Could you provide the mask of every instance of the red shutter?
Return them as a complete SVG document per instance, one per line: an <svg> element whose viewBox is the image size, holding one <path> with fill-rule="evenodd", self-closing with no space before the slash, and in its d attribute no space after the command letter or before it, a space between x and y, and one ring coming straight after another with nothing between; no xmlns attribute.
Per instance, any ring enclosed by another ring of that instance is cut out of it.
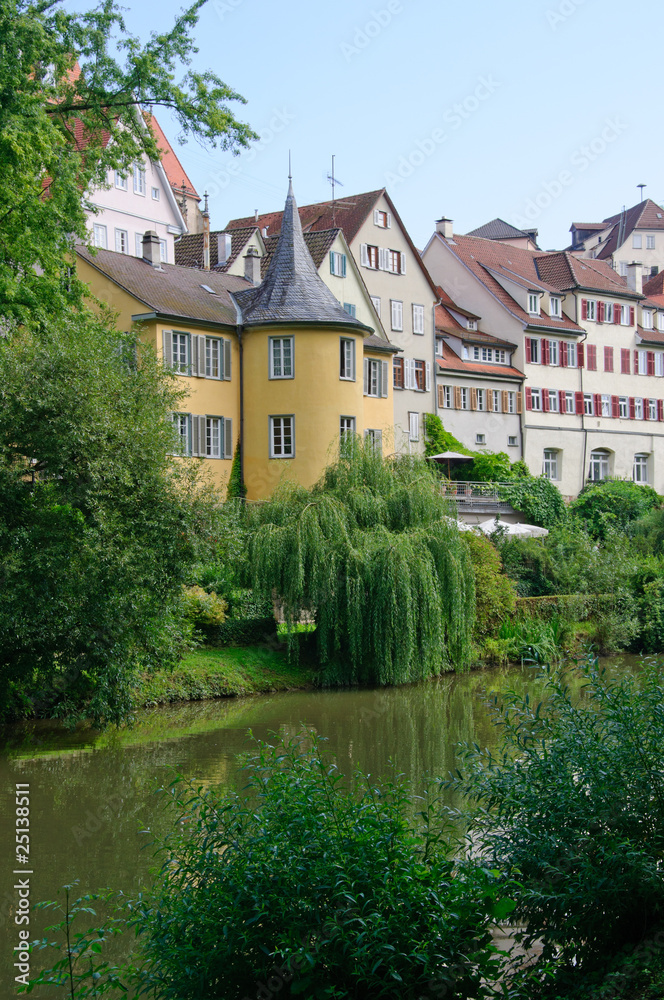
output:
<svg viewBox="0 0 664 1000"><path fill-rule="evenodd" d="M567 357L568 344L565 342L560 342L560 359L562 367L568 367L568 355Z"/></svg>
<svg viewBox="0 0 664 1000"><path fill-rule="evenodd" d="M584 367L584 344L580 343L577 346L577 351L578 367L580 368Z"/></svg>
<svg viewBox="0 0 664 1000"><path fill-rule="evenodd" d="M658 398L657 403L658 421L664 421L664 400Z"/></svg>
<svg viewBox="0 0 664 1000"><path fill-rule="evenodd" d="M611 414L613 418L619 418L620 414L619 397L614 395L611 398Z"/></svg>
<svg viewBox="0 0 664 1000"><path fill-rule="evenodd" d="M599 301L597 306L598 310L598 323L603 323L605 318L605 304L603 301Z"/></svg>
<svg viewBox="0 0 664 1000"><path fill-rule="evenodd" d="M650 420L649 413L649 399L644 397L643 402L643 420Z"/></svg>
<svg viewBox="0 0 664 1000"><path fill-rule="evenodd" d="M588 344L587 349L587 366L588 370L597 370L596 346Z"/></svg>
<svg viewBox="0 0 664 1000"><path fill-rule="evenodd" d="M622 348L621 351L621 374L630 374L631 370L630 363L630 353L629 349Z"/></svg>
<svg viewBox="0 0 664 1000"><path fill-rule="evenodd" d="M613 348L604 346L604 368L605 372L613 372Z"/></svg>
<svg viewBox="0 0 664 1000"><path fill-rule="evenodd" d="M635 419L635 401L634 397L629 397L629 419Z"/></svg>
<svg viewBox="0 0 664 1000"><path fill-rule="evenodd" d="M584 415L584 399L582 391L576 391L574 395L575 395L575 410L577 415Z"/></svg>
<svg viewBox="0 0 664 1000"><path fill-rule="evenodd" d="M525 387L525 398L526 410L532 410L532 391L530 387Z"/></svg>
<svg viewBox="0 0 664 1000"><path fill-rule="evenodd" d="M655 355L654 351L647 351L647 374L655 376Z"/></svg>
<svg viewBox="0 0 664 1000"><path fill-rule="evenodd" d="M542 342L542 363L545 365L549 365L550 361L550 342L545 338Z"/></svg>
<svg viewBox="0 0 664 1000"><path fill-rule="evenodd" d="M634 307L630 307L630 326L634 326L635 318L635 312Z"/></svg>
<svg viewBox="0 0 664 1000"><path fill-rule="evenodd" d="M531 363L531 340L528 336L525 339L525 351L526 363Z"/></svg>
<svg viewBox="0 0 664 1000"><path fill-rule="evenodd" d="M593 394L594 404L594 411L596 416L602 416L602 405L601 394L596 393Z"/></svg>
<svg viewBox="0 0 664 1000"><path fill-rule="evenodd" d="M544 412L549 412L550 408L549 391L546 389L542 389L542 408Z"/></svg>
<svg viewBox="0 0 664 1000"><path fill-rule="evenodd" d="M622 307L618 304L614 302L614 325L620 325L621 321Z"/></svg>
<svg viewBox="0 0 664 1000"><path fill-rule="evenodd" d="M581 299L581 315L583 320L587 319L588 308L588 304L586 299Z"/></svg>
<svg viewBox="0 0 664 1000"><path fill-rule="evenodd" d="M566 394L564 390L559 390L559 409L560 413L566 413Z"/></svg>
<svg viewBox="0 0 664 1000"><path fill-rule="evenodd" d="M633 355L634 359L634 374L638 374L639 372L638 361L638 350L634 349Z"/></svg>

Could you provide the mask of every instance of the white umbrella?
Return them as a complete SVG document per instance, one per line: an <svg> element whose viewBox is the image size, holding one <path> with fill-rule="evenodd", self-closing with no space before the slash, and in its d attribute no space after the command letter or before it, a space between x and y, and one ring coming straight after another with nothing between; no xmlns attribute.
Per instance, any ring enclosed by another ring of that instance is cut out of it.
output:
<svg viewBox="0 0 664 1000"><path fill-rule="evenodd" d="M488 536L500 528L504 529L506 533L513 536L528 537L543 537L549 534L548 530L540 526L525 524L512 524L492 518L486 521L482 522L477 526Z"/></svg>
<svg viewBox="0 0 664 1000"><path fill-rule="evenodd" d="M448 478L450 478L450 467L451 463L470 462L474 460L473 456L466 455L452 451L446 451L429 457L429 460L435 461L442 464L446 462L448 467Z"/></svg>

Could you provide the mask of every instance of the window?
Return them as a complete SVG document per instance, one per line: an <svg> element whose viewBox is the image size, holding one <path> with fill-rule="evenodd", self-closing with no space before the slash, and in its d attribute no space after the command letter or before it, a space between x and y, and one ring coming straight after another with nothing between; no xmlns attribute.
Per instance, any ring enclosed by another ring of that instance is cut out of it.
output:
<svg viewBox="0 0 664 1000"><path fill-rule="evenodd" d="M604 372L614 372L614 364L613 347L604 346Z"/></svg>
<svg viewBox="0 0 664 1000"><path fill-rule="evenodd" d="M93 224L93 243L95 247L107 249L107 226L99 224Z"/></svg>
<svg viewBox="0 0 664 1000"><path fill-rule="evenodd" d="M205 424L204 427L205 439L203 443L203 449L206 457L213 458L222 458L222 432L221 427L222 423L222 419L218 417L204 417Z"/></svg>
<svg viewBox="0 0 664 1000"><path fill-rule="evenodd" d="M179 438L179 444L178 453L184 455L189 455L191 451L190 444L190 415L183 413L174 413L172 418L176 432Z"/></svg>
<svg viewBox="0 0 664 1000"><path fill-rule="evenodd" d="M134 193L144 196L145 194L145 172L139 164L135 164L133 168L133 187Z"/></svg>
<svg viewBox="0 0 664 1000"><path fill-rule="evenodd" d="M585 317L582 317L591 321L595 321L597 317L597 304L595 300L587 300L587 313Z"/></svg>
<svg viewBox="0 0 664 1000"><path fill-rule="evenodd" d="M494 412L500 412L500 406L501 402L500 397L500 391L495 389L491 391L491 410Z"/></svg>
<svg viewBox="0 0 664 1000"><path fill-rule="evenodd" d="M342 253L331 251L330 254L330 273L337 276L344 277L346 276L347 261L346 255Z"/></svg>
<svg viewBox="0 0 664 1000"><path fill-rule="evenodd" d="M628 397L622 396L619 399L619 417L624 418L629 418L629 402Z"/></svg>
<svg viewBox="0 0 664 1000"><path fill-rule="evenodd" d="M657 329L664 332L664 312L658 310L657 317Z"/></svg>
<svg viewBox="0 0 664 1000"><path fill-rule="evenodd" d="M507 391L507 412L514 415L517 411L516 391Z"/></svg>
<svg viewBox="0 0 664 1000"><path fill-rule="evenodd" d="M218 379L222 378L222 369L223 359L221 345L222 343L219 338L211 338L205 337L205 376L209 378L214 378Z"/></svg>
<svg viewBox="0 0 664 1000"><path fill-rule="evenodd" d="M413 334L424 335L424 305L414 304L412 306L412 314Z"/></svg>
<svg viewBox="0 0 664 1000"><path fill-rule="evenodd" d="M632 249L642 249L642 235L638 233L634 233L632 239Z"/></svg>
<svg viewBox="0 0 664 1000"><path fill-rule="evenodd" d="M605 303L605 322L612 324L614 323L614 303Z"/></svg>
<svg viewBox="0 0 664 1000"><path fill-rule="evenodd" d="M340 418L340 440L347 436L354 436L356 423L355 418L356 417L342 416Z"/></svg>
<svg viewBox="0 0 664 1000"><path fill-rule="evenodd" d="M190 339L190 335L186 333L172 333L172 366L174 370L182 374L190 374L190 359L189 355Z"/></svg>
<svg viewBox="0 0 664 1000"><path fill-rule="evenodd" d="M420 360L414 360L414 384L412 387L419 391L425 391L426 385L425 362Z"/></svg>
<svg viewBox="0 0 664 1000"><path fill-rule="evenodd" d="M459 408L465 410L469 410L469 392L467 387L461 387L459 391Z"/></svg>
<svg viewBox="0 0 664 1000"><path fill-rule="evenodd" d="M397 389L404 389L404 358L393 358L393 387Z"/></svg>
<svg viewBox="0 0 664 1000"><path fill-rule="evenodd" d="M573 391L565 391L565 413L570 414L575 414L575 400Z"/></svg>
<svg viewBox="0 0 664 1000"><path fill-rule="evenodd" d="M655 249L655 234L646 234L646 249Z"/></svg>
<svg viewBox="0 0 664 1000"><path fill-rule="evenodd" d="M518 443L517 440L517 436L513 435L509 435L511 436L508 436L508 446L512 447L516 447Z"/></svg>
<svg viewBox="0 0 664 1000"><path fill-rule="evenodd" d="M340 338L340 378L355 381L355 340L346 338Z"/></svg>
<svg viewBox="0 0 664 1000"><path fill-rule="evenodd" d="M126 254L129 252L129 240L127 231L115 229L115 252Z"/></svg>
<svg viewBox="0 0 664 1000"><path fill-rule="evenodd" d="M631 325L630 307L622 304L621 308L621 324L627 326Z"/></svg>
<svg viewBox="0 0 664 1000"><path fill-rule="evenodd" d="M528 293L528 312L532 315L539 315L539 295L535 293Z"/></svg>
<svg viewBox="0 0 664 1000"><path fill-rule="evenodd" d="M558 480L558 451L553 449L545 449L543 455L543 463L542 474L547 478L551 480Z"/></svg>
<svg viewBox="0 0 664 1000"><path fill-rule="evenodd" d="M601 394L601 417L611 417L611 399L610 395L606 394Z"/></svg>
<svg viewBox="0 0 664 1000"><path fill-rule="evenodd" d="M584 415L588 415L590 416L594 415L594 411L593 394L589 393L584 393L583 398Z"/></svg>
<svg viewBox="0 0 664 1000"><path fill-rule="evenodd" d="M269 337L269 379L292 379L294 376L294 337Z"/></svg>
<svg viewBox="0 0 664 1000"><path fill-rule="evenodd" d="M476 409L479 411L486 411L486 390L481 388L476 389Z"/></svg>
<svg viewBox="0 0 664 1000"><path fill-rule="evenodd" d="M549 364L555 366L559 366L559 343L555 340L551 340L549 343Z"/></svg>
<svg viewBox="0 0 664 1000"><path fill-rule="evenodd" d="M609 478L609 453L603 450L598 450L591 452L588 478L593 481L600 481Z"/></svg>
<svg viewBox="0 0 664 1000"><path fill-rule="evenodd" d="M558 391L553 389L548 389L548 407L549 411L554 412L559 412L559 396Z"/></svg>
<svg viewBox="0 0 664 1000"><path fill-rule="evenodd" d="M128 182L127 177L122 175L119 171L115 171L115 186L117 189L126 191L128 188Z"/></svg>
<svg viewBox="0 0 664 1000"><path fill-rule="evenodd" d="M473 331L477 330L477 323L476 319L472 318L467 318L467 328L469 331Z"/></svg>
<svg viewBox="0 0 664 1000"><path fill-rule="evenodd" d="M344 311L348 313L351 317L356 318L356 308L355 304L349 303L343 303L343 307Z"/></svg>
<svg viewBox="0 0 664 1000"><path fill-rule="evenodd" d="M634 400L634 419L642 420L644 411L643 406L644 402L642 398L636 397Z"/></svg>
<svg viewBox="0 0 664 1000"><path fill-rule="evenodd" d="M658 350L655 354L655 376L664 376L664 353Z"/></svg>
<svg viewBox="0 0 664 1000"><path fill-rule="evenodd" d="M530 391L530 398L531 404L530 409L537 411L542 411L542 390L539 388L532 388Z"/></svg>
<svg viewBox="0 0 664 1000"><path fill-rule="evenodd" d="M163 239L159 239L160 249L160 260L163 262L167 262L168 258L168 249L167 240Z"/></svg>
<svg viewBox="0 0 664 1000"><path fill-rule="evenodd" d="M419 441L419 413L410 411L408 415L409 417L409 441L414 442Z"/></svg>
<svg viewBox="0 0 664 1000"><path fill-rule="evenodd" d="M363 244L361 247L361 263L365 266L372 269L379 269L379 248L375 246Z"/></svg>
<svg viewBox="0 0 664 1000"><path fill-rule="evenodd" d="M374 210L374 224L381 228L391 228L391 215L387 212L379 210Z"/></svg>
<svg viewBox="0 0 664 1000"><path fill-rule="evenodd" d="M390 300L391 308L391 329L394 331L403 331L403 302L398 300Z"/></svg>
<svg viewBox="0 0 664 1000"><path fill-rule="evenodd" d="M217 416L209 416L177 413L173 413L172 417L174 426L179 439L179 447L175 453L215 459L232 459L233 447L232 420Z"/></svg>
<svg viewBox="0 0 664 1000"><path fill-rule="evenodd" d="M376 397L387 397L388 393L387 378L388 380L388 363L377 360L368 359L364 359L364 395Z"/></svg>
<svg viewBox="0 0 664 1000"><path fill-rule="evenodd" d="M378 316L380 317L381 313L381 301L380 297L371 296L371 300Z"/></svg>
<svg viewBox="0 0 664 1000"><path fill-rule="evenodd" d="M435 354L438 358L443 356L443 338L437 336L435 339Z"/></svg>
<svg viewBox="0 0 664 1000"><path fill-rule="evenodd" d="M440 389L442 390L440 393L441 404L442 408L453 408L453 401L452 386L441 386Z"/></svg>
<svg viewBox="0 0 664 1000"><path fill-rule="evenodd" d="M648 483L648 454L637 454L634 456L633 471L633 481L636 483Z"/></svg>
<svg viewBox="0 0 664 1000"><path fill-rule="evenodd" d="M484 433L476 433L475 443L479 445L484 445L486 442L486 438Z"/></svg>
<svg viewBox="0 0 664 1000"><path fill-rule="evenodd" d="M364 434L365 441L372 445L373 449L377 452L382 452L382 429L365 429Z"/></svg>
<svg viewBox="0 0 664 1000"><path fill-rule="evenodd" d="M143 249L142 245L143 233L135 233L135 254L138 258L142 258L143 254Z"/></svg>
<svg viewBox="0 0 664 1000"><path fill-rule="evenodd" d="M536 338L526 338L526 361L536 364L541 363L541 353L540 340ZM528 344L529 346L529 352L528 349Z"/></svg>
<svg viewBox="0 0 664 1000"><path fill-rule="evenodd" d="M389 249L385 251L385 265L384 269L390 273L399 274L405 273L405 255L395 250Z"/></svg>
<svg viewBox="0 0 664 1000"><path fill-rule="evenodd" d="M644 350L637 350L637 373L640 375L646 375L648 367L647 362L647 352Z"/></svg>
<svg viewBox="0 0 664 1000"><path fill-rule="evenodd" d="M577 344L573 342L565 342L562 349L566 349L566 357L567 367L576 368L578 365L578 357Z"/></svg>
<svg viewBox="0 0 664 1000"><path fill-rule="evenodd" d="M269 416L270 438L270 458L293 458L295 453L294 428L294 415L286 416Z"/></svg>
<svg viewBox="0 0 664 1000"><path fill-rule="evenodd" d="M652 421L653 420L657 420L658 416L657 409L657 400L652 398L647 401L648 409L648 419Z"/></svg>
<svg viewBox="0 0 664 1000"><path fill-rule="evenodd" d="M551 316L555 318L560 318L561 314L561 301L559 297L552 296L550 299L550 306Z"/></svg>
<svg viewBox="0 0 664 1000"><path fill-rule="evenodd" d="M653 329L653 312L647 309L642 311L642 324L644 329Z"/></svg>
<svg viewBox="0 0 664 1000"><path fill-rule="evenodd" d="M163 356L165 365L184 375L231 380L231 341L219 338L196 335L178 331L163 331Z"/></svg>

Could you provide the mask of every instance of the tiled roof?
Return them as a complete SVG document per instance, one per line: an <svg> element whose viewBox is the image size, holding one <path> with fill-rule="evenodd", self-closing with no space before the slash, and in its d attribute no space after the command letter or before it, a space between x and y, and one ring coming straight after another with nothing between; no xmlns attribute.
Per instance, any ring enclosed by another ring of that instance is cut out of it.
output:
<svg viewBox="0 0 664 1000"><path fill-rule="evenodd" d="M260 285L237 293L234 297L242 313L242 321L247 325L260 325L274 323L300 322L334 324L366 330L366 326L346 312L320 277L304 241L300 219L290 183L279 239L265 276Z"/></svg>
<svg viewBox="0 0 664 1000"><path fill-rule="evenodd" d="M306 246L318 270L321 266L334 241L341 230L337 228L318 232L303 233ZM261 261L261 272L264 276L278 244L278 236L269 236L264 240L266 252Z"/></svg>
<svg viewBox="0 0 664 1000"><path fill-rule="evenodd" d="M185 185L185 193L199 200L201 200L174 150L154 115L145 113L146 121L153 131L158 147L162 155L161 159L168 181L175 192L181 195L183 181Z"/></svg>
<svg viewBox="0 0 664 1000"><path fill-rule="evenodd" d="M454 371L468 374L501 379L522 380L526 377L519 369L510 366L489 364L465 361L456 354L449 344L443 343L443 357L436 359L438 367L444 371Z"/></svg>
<svg viewBox="0 0 664 1000"><path fill-rule="evenodd" d="M446 245L515 317L532 328L539 328L566 333L584 333L583 329L566 317L554 318L544 313L537 317L529 315L515 300L491 272L503 267L535 287L541 286L544 280L558 291L560 287L553 284L550 278L539 272L538 263L543 257L556 256L530 250L476 237L455 235L452 241L443 241Z"/></svg>
<svg viewBox="0 0 664 1000"><path fill-rule="evenodd" d="M607 239L596 251L597 259L607 259L626 241L635 229L664 230L664 209L650 199L645 200L625 211L609 217L604 220L604 229L613 225L613 229Z"/></svg>
<svg viewBox="0 0 664 1000"><path fill-rule="evenodd" d="M467 235L493 240L500 240L514 238L528 238L532 240L537 236L537 229L527 231L518 229L499 218L495 218L488 223L468 233Z"/></svg>
<svg viewBox="0 0 664 1000"><path fill-rule="evenodd" d="M453 335L465 343L481 344L511 349L515 349L515 345L511 342L503 340L479 330L470 331L459 323L450 311L452 309L473 319L479 319L480 317L459 308L449 295L439 285L438 289L439 298L445 300L445 304L441 303L436 305L435 314L435 332Z"/></svg>
<svg viewBox="0 0 664 1000"><path fill-rule="evenodd" d="M365 349L390 353L394 354L400 352L402 349L397 347L382 337L376 334L365 337L363 343Z"/></svg>
<svg viewBox="0 0 664 1000"><path fill-rule="evenodd" d="M653 276L648 281L643 284L643 293L651 300L657 303L660 308L664 305L664 271L660 271L657 275Z"/></svg>
<svg viewBox="0 0 664 1000"><path fill-rule="evenodd" d="M78 246L75 252L84 260L148 307L147 311L170 317L179 317L185 320L222 324L235 327L237 323L237 314L229 293L248 289L248 283L244 278L212 272L204 272L191 268L162 263L160 269L155 268L145 261L136 257L99 249L93 255L86 247ZM212 294L203 288L206 283L216 294Z"/></svg>
<svg viewBox="0 0 664 1000"><path fill-rule="evenodd" d="M303 206L298 209L304 233L342 228L349 245L357 234L379 197L385 193L384 188L374 191L330 201ZM278 235L281 230L283 211L258 215L258 220L250 217L232 220L227 225L228 230L245 227L253 223L263 229L267 226L267 237Z"/></svg>
<svg viewBox="0 0 664 1000"><path fill-rule="evenodd" d="M606 222L598 223L585 223L573 222L570 229L575 228L576 230L591 231L600 231L608 227L607 226Z"/></svg>
<svg viewBox="0 0 664 1000"><path fill-rule="evenodd" d="M221 273L226 272L242 251L253 234L256 230L256 226L251 226L243 229L238 229L231 232L231 252L227 261L222 265L218 265L218 236L222 235L224 231L215 231L210 233L210 267ZM175 241L175 261L178 265L197 268L203 268L203 233L187 233Z"/></svg>
<svg viewBox="0 0 664 1000"><path fill-rule="evenodd" d="M664 332L656 330L646 330L639 326L637 329L637 333L643 342L659 344L659 345L664 344Z"/></svg>
<svg viewBox="0 0 664 1000"><path fill-rule="evenodd" d="M608 262L577 256L565 251L542 255L537 257L538 270L561 289L565 290L580 288L609 293L625 297L638 297L636 292L630 289L625 279L619 275Z"/></svg>

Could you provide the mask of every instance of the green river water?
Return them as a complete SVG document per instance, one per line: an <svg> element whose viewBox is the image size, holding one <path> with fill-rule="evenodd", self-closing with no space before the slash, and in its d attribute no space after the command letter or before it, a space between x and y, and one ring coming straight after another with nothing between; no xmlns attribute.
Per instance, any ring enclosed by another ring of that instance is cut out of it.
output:
<svg viewBox="0 0 664 1000"><path fill-rule="evenodd" d="M542 687L531 667L512 667L443 677L435 681L391 689L297 692L178 705L142 712L132 730L99 734L83 730L66 734L43 722L4 729L0 757L0 873L0 998L15 998L12 948L17 942L17 881L29 878L30 903L53 898L61 886L78 878L81 892L93 892L110 886L131 895L148 882L152 859L147 844L167 821L156 805L154 788L168 781L173 769L203 785L228 785L237 777L237 755L248 748L247 730L263 740L276 730L294 734L305 723L327 738L341 768L349 773L358 767L378 778L391 773L390 759L417 789L425 772L444 776L454 767L455 747L459 741L473 741L483 746L496 746L497 735L484 702L485 690L504 691L514 688L538 698ZM15 784L30 785L30 875L14 875ZM48 921L44 913L30 913L30 940L40 937ZM627 669L635 665L635 658L621 658ZM32 972L37 968L39 957L33 954Z"/></svg>

